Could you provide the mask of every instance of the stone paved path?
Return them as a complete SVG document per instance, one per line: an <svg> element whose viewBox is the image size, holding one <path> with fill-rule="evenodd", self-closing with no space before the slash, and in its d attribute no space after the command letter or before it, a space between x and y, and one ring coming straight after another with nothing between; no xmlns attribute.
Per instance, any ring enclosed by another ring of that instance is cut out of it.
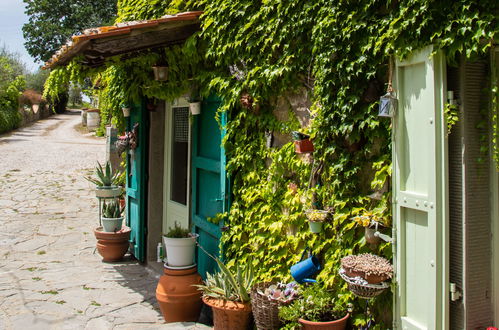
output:
<svg viewBox="0 0 499 330"><path fill-rule="evenodd" d="M0 330L9 329L160 329L208 328L195 325L164 325L156 303L154 293L158 278L141 265L130 259L120 263L103 263L98 253L94 253L95 239L92 230L98 223L97 203L90 184L82 177L92 173L96 160L102 160L105 155L105 140L80 133L74 128L80 121L79 113L69 113L52 117L8 135L0 136Z"/></svg>

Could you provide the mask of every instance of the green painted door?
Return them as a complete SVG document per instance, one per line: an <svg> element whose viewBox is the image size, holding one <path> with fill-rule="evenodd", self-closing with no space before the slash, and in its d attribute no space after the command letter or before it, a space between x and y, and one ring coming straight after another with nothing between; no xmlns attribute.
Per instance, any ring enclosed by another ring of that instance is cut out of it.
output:
<svg viewBox="0 0 499 330"><path fill-rule="evenodd" d="M148 113L143 104L132 107L130 116L127 123L127 130L131 132L137 123L137 127L138 143L136 149L127 153L127 186L126 190L127 196L127 223L131 230L130 242L132 254L141 262L145 261L146 233L146 226L147 176L147 152L148 148L147 144L148 128Z"/></svg>
<svg viewBox="0 0 499 330"><path fill-rule="evenodd" d="M445 120L443 114L443 107L446 99L445 78L445 60L441 53L432 54L432 48L428 47L413 54L407 60L396 63L396 79L395 88L399 101L398 112L394 121L393 148L394 206L393 210L395 231L394 258L396 270L395 319L398 329L448 329L448 261L447 248L448 208L447 197Z"/></svg>
<svg viewBox="0 0 499 330"><path fill-rule="evenodd" d="M228 204L227 180L225 168L225 154L221 144L222 138L224 133L216 119L216 112L221 102L216 98L210 98L203 101L201 114L193 116L191 165L192 169L191 192L191 209L193 229L199 236L198 243L203 248L197 248L196 253L199 274L206 279L206 273L213 273L216 269L216 262L206 254L219 257L219 245L223 221L217 224L208 221L209 218L226 211ZM226 126L225 114L221 114L222 127Z"/></svg>

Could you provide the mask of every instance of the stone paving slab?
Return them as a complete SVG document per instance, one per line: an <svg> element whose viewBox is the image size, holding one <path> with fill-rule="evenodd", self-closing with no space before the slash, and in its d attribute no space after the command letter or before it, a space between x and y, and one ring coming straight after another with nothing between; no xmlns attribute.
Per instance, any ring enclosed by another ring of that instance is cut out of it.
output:
<svg viewBox="0 0 499 330"><path fill-rule="evenodd" d="M21 329L195 329L212 329L206 326L192 323L165 324L155 299L155 293L158 277L128 256L122 263L103 263L100 256L95 252L95 240L92 229L98 225L97 201L94 196L92 185L82 178L92 173L97 159L101 161L105 154L104 139L83 135L74 128L80 121L79 115L63 114L47 119L8 135L0 136L0 248L0 330ZM16 134L24 134L21 140Z"/></svg>

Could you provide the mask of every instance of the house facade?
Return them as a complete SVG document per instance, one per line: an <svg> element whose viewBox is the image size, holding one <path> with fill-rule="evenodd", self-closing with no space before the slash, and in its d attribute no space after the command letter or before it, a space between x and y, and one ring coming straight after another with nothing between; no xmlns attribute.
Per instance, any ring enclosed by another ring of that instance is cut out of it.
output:
<svg viewBox="0 0 499 330"><path fill-rule="evenodd" d="M391 142L393 166L391 196L394 226L384 232L393 237L393 260L395 272L392 298L388 293L383 297L393 301L393 311L385 311L385 319L399 329L471 329L497 325L499 321L499 225L499 180L490 137L497 127L497 94L483 93L483 87L492 87L497 76L497 50L473 62L460 56L455 67L448 65L444 54L428 45L395 62L393 85L399 108L391 120ZM127 151L127 223L132 229L130 252L139 260L161 271L162 264L157 262L157 247L166 231L177 223L199 234L196 261L202 278L216 269L215 257L224 255L224 251L237 241L252 241L241 250L255 252L266 244L237 231L244 225L231 220L230 211L244 213L244 209L234 195L240 196L243 181L227 162L244 153L244 148L226 141L227 127L242 119L240 108L259 116L257 106L230 105L240 112L227 112L224 106L231 102L212 94L203 98L200 115L190 115L186 92L162 99L147 96L145 88L138 101L134 100L130 117L126 119L126 131L136 133L138 143L136 149ZM137 52L151 52L181 44L200 29L200 12L188 12L155 20L124 23L83 36L50 63L51 67L66 65L79 54L81 64L92 67L102 66L115 56L136 56ZM310 123L312 102L306 91L301 90L292 97L277 95L266 106L270 115L287 125L293 116L299 119L292 124L299 129L306 128ZM275 253L288 264L278 261L275 268L285 268L297 260L296 252L308 243L316 244L317 236L300 235L301 226L294 223L280 227L270 223L265 229L253 230L254 236L269 234L308 242L295 243L291 251L281 252L289 247L283 243ZM291 149L291 137L275 127L265 129L265 147L285 159L285 148ZM246 197L256 204L261 203L261 221L266 222L267 203L282 211L284 220L301 221L292 215L296 204ZM311 155L295 155L302 167L307 167L311 178L328 175L332 169L319 167ZM298 167L289 167L277 172L291 183L308 185L308 177L299 179ZM332 252L327 251L323 261L326 266L321 276L335 285L345 286L331 269L337 269L337 265L326 267ZM458 120L449 128L448 105L456 105ZM280 188L287 197L294 195L293 188L269 187L278 197ZM336 219L326 227L326 234L337 233L335 226L345 226ZM344 146L354 154L360 147L352 143ZM275 159L262 159L270 169L276 163ZM358 230L351 225L352 237L360 237ZM365 252L370 248L363 242L359 250ZM223 241L224 232L234 238ZM269 273L280 271L269 265ZM243 159L249 165L254 159ZM265 122L263 114L258 120Z"/></svg>

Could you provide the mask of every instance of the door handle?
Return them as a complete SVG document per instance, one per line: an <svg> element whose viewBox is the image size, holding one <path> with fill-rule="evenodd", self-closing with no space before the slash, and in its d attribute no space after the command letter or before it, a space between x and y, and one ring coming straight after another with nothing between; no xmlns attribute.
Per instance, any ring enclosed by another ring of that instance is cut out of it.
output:
<svg viewBox="0 0 499 330"><path fill-rule="evenodd" d="M214 199L211 199L210 202L219 202L223 201L223 198L218 198Z"/></svg>

